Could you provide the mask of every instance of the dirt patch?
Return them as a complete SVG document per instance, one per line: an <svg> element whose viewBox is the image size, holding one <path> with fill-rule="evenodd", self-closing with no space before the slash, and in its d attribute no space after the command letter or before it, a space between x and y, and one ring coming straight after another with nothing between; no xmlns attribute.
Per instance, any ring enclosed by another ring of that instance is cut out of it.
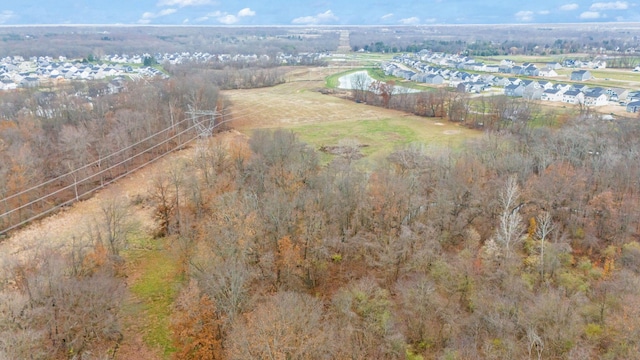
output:
<svg viewBox="0 0 640 360"><path fill-rule="evenodd" d="M362 148L368 147L369 145L364 144L360 144L355 147L349 146L324 146L320 147L319 151L326 153L351 159L352 160L357 160L363 158L365 155L359 150Z"/></svg>
<svg viewBox="0 0 640 360"><path fill-rule="evenodd" d="M434 125L441 126L445 126L445 124L440 122L436 122L435 124L434 122Z"/></svg>

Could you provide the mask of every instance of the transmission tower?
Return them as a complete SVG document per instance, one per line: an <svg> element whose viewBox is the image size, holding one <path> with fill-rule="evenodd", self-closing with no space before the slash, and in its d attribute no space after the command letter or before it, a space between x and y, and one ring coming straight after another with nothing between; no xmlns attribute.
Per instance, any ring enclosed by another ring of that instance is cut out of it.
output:
<svg viewBox="0 0 640 360"><path fill-rule="evenodd" d="M191 119L198 134L198 137L196 143L196 152L197 156L202 156L206 153L208 146L208 138L212 136L214 128L216 127L216 118L220 115L217 111L217 106L213 111L209 110L194 110L189 104L189 111L185 112L190 115Z"/></svg>
<svg viewBox="0 0 640 360"><path fill-rule="evenodd" d="M217 106L213 111L209 110L194 110L189 104L189 111L185 113L190 115L193 122L196 130L198 133L199 138L205 138L209 137L213 134L213 130L216 126L216 120L219 115L217 111Z"/></svg>

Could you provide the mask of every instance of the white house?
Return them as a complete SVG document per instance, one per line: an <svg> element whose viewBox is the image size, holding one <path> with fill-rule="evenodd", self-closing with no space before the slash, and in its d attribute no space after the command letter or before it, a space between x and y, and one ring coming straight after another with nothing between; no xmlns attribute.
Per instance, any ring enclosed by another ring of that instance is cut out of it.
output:
<svg viewBox="0 0 640 360"><path fill-rule="evenodd" d="M603 106L608 104L608 102L607 97L605 93L600 91L594 91L584 95L584 104L588 106Z"/></svg>
<svg viewBox="0 0 640 360"><path fill-rule="evenodd" d="M539 76L544 77L556 77L558 76L557 72L553 69L548 67L544 67L546 68L539 69Z"/></svg>
<svg viewBox="0 0 640 360"><path fill-rule="evenodd" d="M567 90L562 96L562 102L570 104L580 104L584 102L584 93L581 92L577 90Z"/></svg>

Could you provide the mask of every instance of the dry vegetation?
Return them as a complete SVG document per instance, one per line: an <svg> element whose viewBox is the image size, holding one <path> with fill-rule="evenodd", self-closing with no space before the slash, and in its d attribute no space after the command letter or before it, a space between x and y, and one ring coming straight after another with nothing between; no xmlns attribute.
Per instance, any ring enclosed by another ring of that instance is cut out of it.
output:
<svg viewBox="0 0 640 360"><path fill-rule="evenodd" d="M269 88L218 91L211 71L211 83L197 78L198 72L134 88L137 92L117 95L107 118L123 120L106 122L105 135L131 142L162 123L186 118L187 106L199 101L199 109L219 105L235 129L176 152L59 213L13 233L0 244L3 263L0 280L0 358L118 359L266 359L632 359L640 352L638 307L640 276L639 124L632 120L602 122L580 113L568 114L552 128L541 125L549 114L532 105L499 98L476 100L445 92L388 98L366 94L367 105L350 100L351 94L321 94L324 78L339 68L292 68L285 77L288 82ZM55 174L55 165L28 151L45 139L54 157L65 157L62 129L81 129L103 118L59 117L43 120L18 109L0 128L4 157L31 161L10 163L25 174L38 173L43 181ZM135 107L144 125L132 133L124 122ZM99 142L87 141L84 155L95 156ZM3 182L5 191L19 191L16 180ZM486 111L470 113L471 100ZM56 131L44 137L43 124ZM481 122L485 132L470 130ZM403 107L407 113L386 107ZM10 179L12 171L0 171Z"/></svg>

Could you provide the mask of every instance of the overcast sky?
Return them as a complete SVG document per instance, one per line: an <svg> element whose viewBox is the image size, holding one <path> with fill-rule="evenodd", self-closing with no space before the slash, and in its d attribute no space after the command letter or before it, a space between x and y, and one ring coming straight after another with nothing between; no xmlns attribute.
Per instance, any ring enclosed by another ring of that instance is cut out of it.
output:
<svg viewBox="0 0 640 360"><path fill-rule="evenodd" d="M57 24L131 24L186 25L407 25L452 24L554 23L599 22L640 22L640 3L625 1L570 1L544 0L528 1L510 0L506 1L494 0L397 0L391 1L361 0L198 0L15 0L1 0L0 5L0 25Z"/></svg>

